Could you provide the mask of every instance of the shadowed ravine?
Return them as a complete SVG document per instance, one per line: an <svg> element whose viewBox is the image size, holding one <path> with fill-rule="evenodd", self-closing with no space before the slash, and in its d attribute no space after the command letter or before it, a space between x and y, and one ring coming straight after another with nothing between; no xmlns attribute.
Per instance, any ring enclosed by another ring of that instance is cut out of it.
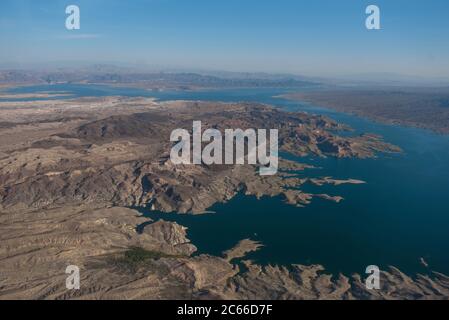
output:
<svg viewBox="0 0 449 320"><path fill-rule="evenodd" d="M2 115L1 173L2 221L1 234L3 246L0 255L7 277L1 279L2 289L9 297L25 295L43 298L62 297L67 294L56 284L45 287L46 282L63 275L64 263L80 263L92 286L76 294L82 297L118 297L171 298L175 297L274 298L419 298L447 296L448 279L431 271L449 273L446 253L449 246L445 198L449 175L447 168L449 138L421 130L383 125L354 117L275 98L280 90L237 90L197 92L153 93L164 100L174 98L231 101L247 100L251 103L187 102L159 102L137 96L152 96L152 92L134 89L128 94L132 97L113 98L114 88L92 87L88 92L107 90L98 97L83 98L83 86L51 86L55 90L73 91L76 98L29 102L0 102L6 111ZM190 128L193 120L201 120L214 127L280 127L282 159L278 176L261 178L253 166L175 166L168 161L169 133L174 127ZM373 263L385 270L385 286L381 292L367 292L355 273L363 275L365 267ZM274 104L286 111L304 110L323 113L337 120L300 113L287 113L255 102ZM35 278L24 287L16 287L14 279L30 269ZM17 129L26 133L14 139L9 138ZM387 269L391 265L412 276L413 281L395 269ZM106 282L104 288L94 288L100 280ZM138 212L124 207L138 208L147 218L140 216ZM19 223L27 216L27 228ZM415 278L417 272L431 276ZM106 272L115 275L107 281ZM303 285L310 278L311 287ZM346 124L356 130L348 132ZM135 286L122 286L131 281ZM382 138L364 133L379 134Z"/></svg>

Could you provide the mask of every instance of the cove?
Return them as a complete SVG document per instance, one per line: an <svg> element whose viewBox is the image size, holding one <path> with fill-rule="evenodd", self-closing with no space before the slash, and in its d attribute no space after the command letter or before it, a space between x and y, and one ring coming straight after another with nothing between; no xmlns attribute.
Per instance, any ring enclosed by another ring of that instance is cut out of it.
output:
<svg viewBox="0 0 449 320"><path fill-rule="evenodd" d="M382 124L305 103L284 100L275 97L290 90L266 88L192 91L154 92L138 89L118 88L103 86L61 84L57 85L28 87L13 89L18 93L31 93L41 91L69 91L73 97L114 95L155 97L160 100L200 100L234 102L247 101L265 103L290 111L303 111L326 115L355 129L354 134L368 132L382 135L386 141L396 144L404 150L403 154L379 154L376 159L343 159L310 157L300 158L284 155L290 159L313 164L318 169L308 169L305 174L311 177L331 176L337 179L352 178L367 181L364 185L317 186L305 185L302 189L307 192L317 192L343 196L345 200L338 204L318 199L306 207L298 208L287 205L279 198L264 198L260 200L240 194L226 204L216 204L210 210L216 213L197 216L152 212L145 208L139 208L148 218L175 221L188 227L188 236L198 248L198 254L205 253L218 255L245 237L260 241L266 246L247 256L260 264L322 264L329 272L363 273L368 265L374 264L382 268L392 264L407 273L429 272L420 262L420 258L424 258L430 269L449 274L449 153L449 137L420 129Z"/></svg>

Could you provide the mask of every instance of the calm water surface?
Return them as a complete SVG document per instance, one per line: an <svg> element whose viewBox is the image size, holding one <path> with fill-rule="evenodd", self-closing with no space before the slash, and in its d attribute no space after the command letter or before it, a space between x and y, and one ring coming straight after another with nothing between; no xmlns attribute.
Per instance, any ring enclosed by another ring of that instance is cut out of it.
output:
<svg viewBox="0 0 449 320"><path fill-rule="evenodd" d="M265 198L261 200L240 195L225 204L217 204L210 209L216 213L196 216L159 213L141 209L149 217L175 221L188 227L188 236L198 248L200 253L219 254L244 238L259 240L265 245L260 251L249 254L250 258L260 263L297 264L323 264L329 272L362 273L367 265L374 264L384 267L392 264L407 272L427 272L418 260L423 257L433 270L449 273L449 137L435 134L425 130L380 124L357 117L310 105L274 98L288 89L257 89L157 92L139 89L70 84L26 87L9 90L15 93L29 93L44 91L73 93L71 97L120 95L156 97L161 100L251 101L271 104L289 111L304 111L327 115L354 128L357 133L369 132L382 135L386 140L399 146L405 151L402 155L380 155L375 159L293 158L289 158L315 165L321 169L309 169L302 174L315 177L330 176L343 179L352 178L365 180L367 185L350 185L317 187L310 185L304 186L305 191L341 195L346 199L339 204L319 199L313 200L312 204L304 208L297 208L285 204L278 198Z"/></svg>

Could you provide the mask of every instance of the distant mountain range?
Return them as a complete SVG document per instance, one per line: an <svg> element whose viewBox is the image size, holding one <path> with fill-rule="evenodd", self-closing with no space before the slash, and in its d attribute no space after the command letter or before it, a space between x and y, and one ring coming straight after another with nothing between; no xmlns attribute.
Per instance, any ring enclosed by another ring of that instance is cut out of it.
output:
<svg viewBox="0 0 449 320"><path fill-rule="evenodd" d="M164 88L171 87L188 89L197 87L202 88L245 87L290 87L294 88L308 86L318 85L320 83L302 77L290 75L273 75L262 73L230 73L224 72L206 73L184 72L160 72L142 71L132 68L126 68L107 65L94 65L88 68L72 69L55 69L50 71L26 70L6 70L0 71L0 83L6 84L49 83L93 83L116 84L129 84L135 86L150 88Z"/></svg>
<svg viewBox="0 0 449 320"><path fill-rule="evenodd" d="M45 67L29 69L0 69L0 84L28 84L51 83L88 83L111 84L123 84L151 89L159 89L172 88L181 89L210 88L269 87L276 87L297 88L308 86L324 85L328 86L363 87L399 87L403 86L418 87L449 87L449 78L439 77L426 77L388 73L363 73L330 77L317 77L280 73L215 71L178 69L160 69L143 66L123 66L111 64L95 64L69 68Z"/></svg>

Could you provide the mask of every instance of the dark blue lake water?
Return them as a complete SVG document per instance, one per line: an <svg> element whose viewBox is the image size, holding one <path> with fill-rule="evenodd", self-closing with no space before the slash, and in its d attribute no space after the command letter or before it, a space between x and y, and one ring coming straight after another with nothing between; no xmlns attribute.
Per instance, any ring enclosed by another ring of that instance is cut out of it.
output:
<svg viewBox="0 0 449 320"><path fill-rule="evenodd" d="M382 135L386 140L401 147L405 153L397 155L380 155L375 159L363 159L303 158L298 161L312 163L322 169L310 169L305 173L309 176L331 176L337 178L352 178L364 180L368 184L316 187L306 185L306 191L341 195L346 199L339 204L317 199L304 209L285 205L279 198L265 198L261 200L240 195L225 204L217 204L210 209L216 213L198 216L178 215L144 211L149 217L175 221L188 227L188 236L198 248L200 253L218 254L236 244L240 239L247 238L261 241L266 247L257 252L251 253L249 257L260 263L297 264L323 264L330 272L363 273L366 266L373 264L383 267L394 265L408 273L427 272L418 260L422 257L429 263L431 269L449 274L449 137L419 129L379 124L372 121L314 106L274 97L290 90L286 89L258 89L156 92L138 89L73 84L15 88L9 92L30 93L41 91L70 91L74 97L119 95L156 97L161 100L172 100L249 101L267 103L291 111L299 110L327 115L356 129L356 133L369 132Z"/></svg>

